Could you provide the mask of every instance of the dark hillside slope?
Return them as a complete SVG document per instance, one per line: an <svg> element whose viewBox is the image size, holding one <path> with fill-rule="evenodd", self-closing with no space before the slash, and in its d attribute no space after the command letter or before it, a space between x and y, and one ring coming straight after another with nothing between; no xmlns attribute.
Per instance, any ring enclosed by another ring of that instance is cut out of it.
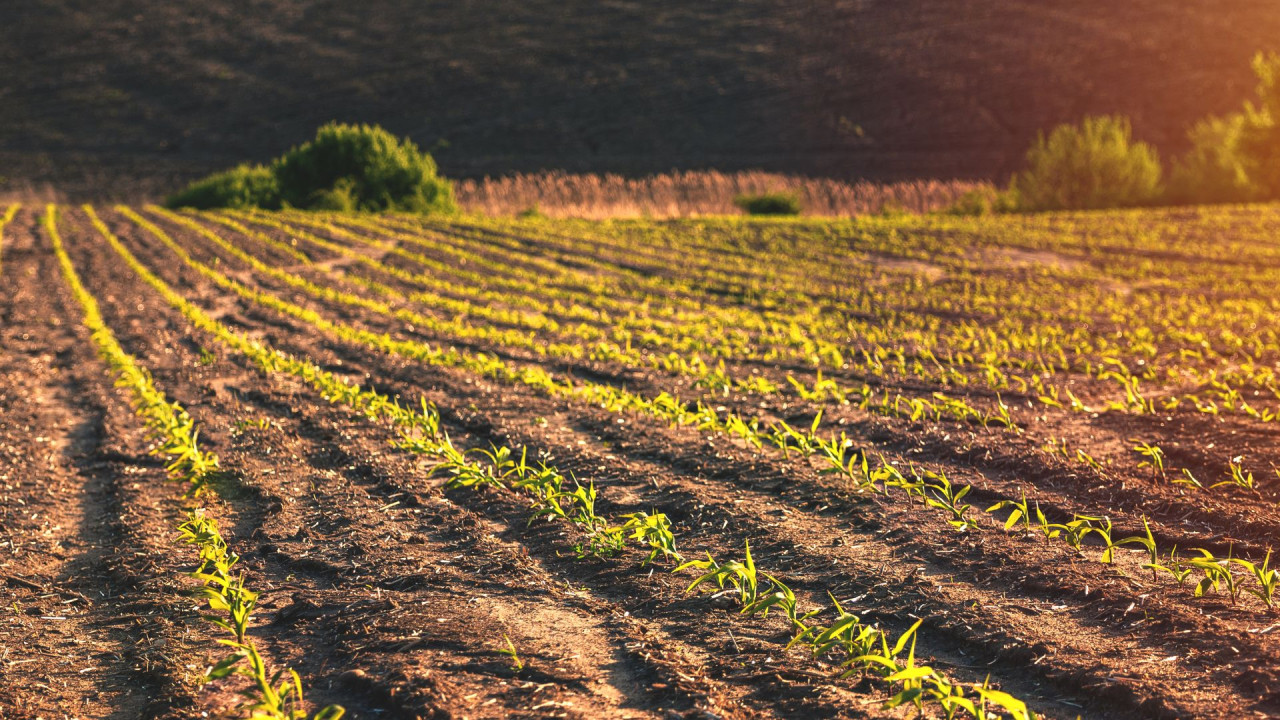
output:
<svg viewBox="0 0 1280 720"><path fill-rule="evenodd" d="M243 160L270 158L329 120L376 122L425 146L448 141L437 153L444 172L461 176L546 169L643 173L680 168L758 168L846 177L999 177L1010 171L1037 130L1087 113L1119 111L1133 116L1136 132L1169 151L1179 148L1184 126L1202 114L1230 109L1253 88L1248 58L1280 37L1280 8L1273 2L1202 0L728 0L414 2L382 0L204 0L198 3L162 3L149 0L30 0L10 3L0 24L0 172L14 184L27 181L107 194L158 187Z"/></svg>

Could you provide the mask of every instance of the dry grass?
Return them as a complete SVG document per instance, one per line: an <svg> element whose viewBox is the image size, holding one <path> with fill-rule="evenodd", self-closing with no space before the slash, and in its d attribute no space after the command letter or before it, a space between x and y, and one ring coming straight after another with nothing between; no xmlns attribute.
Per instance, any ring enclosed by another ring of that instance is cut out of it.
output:
<svg viewBox="0 0 1280 720"><path fill-rule="evenodd" d="M635 179L614 175L578 175L556 172L459 181L455 185L459 205L465 210L492 215L512 215L533 208L551 217L605 218L610 217L679 217L741 213L732 201L737 195L773 191L795 192L801 199L805 215L844 216L879 212L887 206L917 212L936 210L951 204L961 194L981 184L969 181L919 181L885 184L817 179L755 171L732 173L693 171L656 175Z"/></svg>

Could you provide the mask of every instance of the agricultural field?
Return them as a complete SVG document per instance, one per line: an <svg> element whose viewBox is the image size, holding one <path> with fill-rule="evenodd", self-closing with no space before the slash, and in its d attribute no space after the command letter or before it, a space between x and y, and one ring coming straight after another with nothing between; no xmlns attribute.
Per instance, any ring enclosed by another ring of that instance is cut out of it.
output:
<svg viewBox="0 0 1280 720"><path fill-rule="evenodd" d="M0 208L0 705L2 718L269 717L370 718L634 718L911 717L1120 718L1252 717L1280 714L1280 581L1270 547L1280 528L1279 355L1280 210L1268 206L963 217L939 215L822 219L551 220L240 211L178 212L151 206L29 206Z"/></svg>

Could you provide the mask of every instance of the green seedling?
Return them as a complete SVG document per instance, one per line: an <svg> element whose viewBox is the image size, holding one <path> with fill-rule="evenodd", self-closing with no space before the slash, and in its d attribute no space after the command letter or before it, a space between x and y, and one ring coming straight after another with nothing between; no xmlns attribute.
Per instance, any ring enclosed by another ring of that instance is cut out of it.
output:
<svg viewBox="0 0 1280 720"><path fill-rule="evenodd" d="M1037 501L1034 510L1035 523L1034 527L1041 535L1046 545L1052 540L1058 538L1064 530L1065 526L1058 524L1053 524L1048 522Z"/></svg>
<svg viewBox="0 0 1280 720"><path fill-rule="evenodd" d="M676 549L674 535L671 530L670 522L665 514L639 512L623 516L627 521L618 529L623 533L630 533L630 538L638 541L651 549L649 554L642 563L642 567L660 557L679 563L683 562L683 558Z"/></svg>
<svg viewBox="0 0 1280 720"><path fill-rule="evenodd" d="M1147 518L1144 515L1142 519L1145 536L1133 536L1122 539L1114 543L1114 547L1129 544L1141 544L1147 552L1150 561L1142 565L1143 568L1152 570L1152 580L1156 579L1159 566L1159 553Z"/></svg>
<svg viewBox="0 0 1280 720"><path fill-rule="evenodd" d="M877 670L884 675L887 682L904 684L904 690L910 690L916 687L922 679L934 674L933 668L925 666L917 667L914 663L916 632L924 620L920 619L915 622L909 630L901 635L891 649L888 644L888 635L878 630L879 650L858 655L845 662L855 670L870 671ZM898 656L909 647L908 656L904 664L898 663ZM901 698L896 698L899 704L905 700Z"/></svg>
<svg viewBox="0 0 1280 720"><path fill-rule="evenodd" d="M1180 587L1184 585L1186 581L1193 572L1195 568L1184 567L1178 556L1177 546L1174 546L1170 553L1168 562L1163 564L1155 564L1151 565L1154 571L1161 571L1167 573L1177 582Z"/></svg>
<svg viewBox="0 0 1280 720"><path fill-rule="evenodd" d="M1257 587L1251 587L1246 590L1260 599L1269 609L1275 607L1275 595L1277 587L1280 583L1280 572L1270 568L1269 563L1272 552L1269 548L1261 564L1256 564L1236 557L1230 561L1246 569L1257 583Z"/></svg>
<svg viewBox="0 0 1280 720"><path fill-rule="evenodd" d="M1103 466L1094 458L1083 450L1078 448L1076 451L1076 457L1077 461L1090 467L1098 471L1103 471Z"/></svg>
<svg viewBox="0 0 1280 720"><path fill-rule="evenodd" d="M1223 486L1234 486L1251 491L1255 491L1255 481L1252 471L1244 471L1241 464L1243 457L1236 457L1229 461L1229 471L1230 479L1216 483L1210 486L1210 490Z"/></svg>
<svg viewBox="0 0 1280 720"><path fill-rule="evenodd" d="M1196 549L1201 553L1201 557L1191 559L1186 562L1187 566L1202 572L1204 576L1194 588L1194 597L1200 597L1206 594L1209 590L1218 591L1220 587L1225 587L1234 604L1239 594L1239 587L1233 574L1230 570L1232 559L1229 554L1228 558L1222 559L1215 558L1209 551L1202 549Z"/></svg>
<svg viewBox="0 0 1280 720"><path fill-rule="evenodd" d="M814 610L804 614L799 614L796 596L788 586L775 577L766 573L764 575L770 586L758 595L754 601L745 605L740 613L751 616L758 615L766 617L771 609L779 609L784 613L798 637L806 635L810 629L806 623L814 616L820 613L821 609Z"/></svg>
<svg viewBox="0 0 1280 720"><path fill-rule="evenodd" d="M1139 463L1138 468L1150 467L1152 471L1152 479L1164 477L1165 473L1164 451L1160 447L1136 440L1131 440L1137 444L1132 448L1146 459Z"/></svg>
<svg viewBox="0 0 1280 720"><path fill-rule="evenodd" d="M990 681L989 677L980 686L976 685L972 688L979 698L978 711L975 716L981 718L990 717L986 708L991 707L997 708L1010 716L1014 720L1035 720L1036 714L1027 707L1025 702L1018 699L1010 694L990 687Z"/></svg>
<svg viewBox="0 0 1280 720"><path fill-rule="evenodd" d="M828 465L818 472L825 474L841 474L854 483L860 490L864 486L859 482L859 478L869 477L868 457L864 451L855 447L843 432L838 437L834 435L826 441L815 437L815 444Z"/></svg>
<svg viewBox="0 0 1280 720"><path fill-rule="evenodd" d="M1190 470L1182 467L1181 472L1183 477L1173 479L1174 484L1202 490L1205 486L1192 474Z"/></svg>
<svg viewBox="0 0 1280 720"><path fill-rule="evenodd" d="M1005 532L1011 530L1021 519L1024 524L1024 532L1028 534L1032 531L1031 521L1032 513L1029 507L1024 488L1021 501L1003 500L996 503L987 508L985 512L992 513L1011 508L1012 510L1003 525Z"/></svg>
<svg viewBox="0 0 1280 720"><path fill-rule="evenodd" d="M924 500L928 477L932 477L932 473L927 471L922 473L912 466L910 476L905 475L894 466L889 463L882 454L877 454L879 465L876 469L858 481L860 487L875 490L878 484L884 497L888 498L890 489L895 488L899 489L910 498L918 497Z"/></svg>
<svg viewBox="0 0 1280 720"><path fill-rule="evenodd" d="M843 651L847 659L844 664L850 668L841 675L844 677L864 671L865 666L853 662L854 658L875 652L877 647L883 644L883 632L879 630L862 624L859 617L844 610L836 599L830 595L838 616L829 627L816 626L793 638L792 644L800 642L810 645L815 658L825 656L837 650Z"/></svg>
<svg viewBox="0 0 1280 720"><path fill-rule="evenodd" d="M1088 520L1090 527L1089 531L1098 535L1102 538L1105 548L1100 560L1101 564L1112 564L1114 560L1114 550L1117 545L1112 540L1113 527L1110 519L1105 516L1101 518L1092 518Z"/></svg>
<svg viewBox="0 0 1280 720"><path fill-rule="evenodd" d="M978 528L978 523L973 519L966 516L972 505L962 502L964 497L970 492L971 486L967 485L959 489L955 488L944 473L930 474L936 483L926 485L926 491L924 495L926 504L947 511L951 516L947 522L955 529L961 532Z"/></svg>
<svg viewBox="0 0 1280 720"><path fill-rule="evenodd" d="M518 654L516 647L507 634L503 633L503 644L498 647L498 651L509 658L513 672L518 674L524 669L525 664Z"/></svg>
<svg viewBox="0 0 1280 720"><path fill-rule="evenodd" d="M937 704L942 711L945 720L954 720L966 713L971 716L978 717L978 711L974 702L965 695L964 686L954 683L936 673L923 680L922 687L917 691L919 700L924 704Z"/></svg>
<svg viewBox="0 0 1280 720"><path fill-rule="evenodd" d="M680 572L689 568L705 571L686 588L687 594L706 582L715 582L720 591L726 589L726 585L730 585L738 591L740 605L745 608L755 603L758 598L757 574L748 541L745 546L745 560L741 562L731 560L720 564L708 551L706 560L688 561L677 567L673 572Z"/></svg>

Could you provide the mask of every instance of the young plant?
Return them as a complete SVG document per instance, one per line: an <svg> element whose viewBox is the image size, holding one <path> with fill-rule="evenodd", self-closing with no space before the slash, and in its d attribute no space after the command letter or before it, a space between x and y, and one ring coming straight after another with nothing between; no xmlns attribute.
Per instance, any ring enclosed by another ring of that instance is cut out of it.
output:
<svg viewBox="0 0 1280 720"><path fill-rule="evenodd" d="M1229 471L1230 479L1213 484L1210 489L1217 488L1223 486L1235 486L1247 490L1256 492L1254 477L1252 471L1244 471L1241 464L1243 458L1239 456L1229 460Z"/></svg>
<svg viewBox="0 0 1280 720"><path fill-rule="evenodd" d="M676 549L674 535L671 530L671 525L666 515L661 513L648 514L643 511L623 516L627 521L617 529L623 533L631 533L629 537L651 548L650 553L642 563L642 567L660 557L681 563L684 559Z"/></svg>
<svg viewBox="0 0 1280 720"><path fill-rule="evenodd" d="M957 490L948 479L944 473L927 473L936 483L926 485L925 500L927 505L945 510L952 516L947 521L953 528L960 532L978 528L978 523L972 518L966 516L972 505L962 502L964 497L970 492L971 486L967 485Z"/></svg>
<svg viewBox="0 0 1280 720"><path fill-rule="evenodd" d="M1277 587L1280 583L1280 572L1268 566L1272 553L1269 548L1261 564L1256 564L1236 557L1230 561L1244 568L1252 575L1258 587L1248 587L1247 591L1260 599L1269 609L1275 607L1275 595Z"/></svg>
<svg viewBox="0 0 1280 720"><path fill-rule="evenodd" d="M1152 471L1152 478L1155 479L1165 476L1164 452L1160 447L1141 441L1133 440L1136 444L1132 448L1146 459L1139 463L1138 468L1150 467Z"/></svg>
<svg viewBox="0 0 1280 720"><path fill-rule="evenodd" d="M1196 489L1203 490L1205 486L1186 468L1181 468L1182 478L1175 478L1172 482L1177 485L1189 487Z"/></svg>
<svg viewBox="0 0 1280 720"><path fill-rule="evenodd" d="M1147 552L1150 560L1141 567L1152 570L1152 580L1156 579L1159 566L1159 553L1147 518L1143 515L1144 536L1133 536L1122 539L1114 543L1115 547L1127 544L1141 544Z"/></svg>
<svg viewBox="0 0 1280 720"><path fill-rule="evenodd" d="M1150 566L1154 571L1162 571L1168 574L1177 582L1180 587L1184 585L1189 576L1194 572L1194 568L1184 567L1178 556L1176 544L1171 551L1169 557L1168 562L1163 564L1157 563Z"/></svg>
<svg viewBox="0 0 1280 720"><path fill-rule="evenodd" d="M518 654L516 647L507 634L503 632L502 637L504 643L497 648L498 652L508 657L514 673L518 674L524 669L525 664Z"/></svg>
<svg viewBox="0 0 1280 720"><path fill-rule="evenodd" d="M822 657L836 650L843 650L847 659L844 666L853 666L841 675L845 677L863 671L865 666L853 662L854 658L875 652L877 645L883 644L883 631L864 625L859 617L844 610L838 601L829 594L838 615L830 626L815 626L792 639L791 644L802 642L810 646L815 658Z"/></svg>
<svg viewBox="0 0 1280 720"><path fill-rule="evenodd" d="M1030 534L1032 530L1031 522L1032 514L1030 510L1024 488L1021 501L1003 500L996 503L987 508L986 512L991 513L1000 511L1009 508L1013 509L1004 523L1004 531L1008 531L1022 519L1024 526L1024 532Z"/></svg>
<svg viewBox="0 0 1280 720"><path fill-rule="evenodd" d="M1204 576L1197 584L1194 590L1194 597L1203 597L1210 589L1217 591L1222 585L1226 586L1234 601L1237 594L1234 577L1230 570L1231 558L1223 559L1216 558L1208 550L1198 549L1202 556L1186 561L1186 565L1193 569L1201 571Z"/></svg>
<svg viewBox="0 0 1280 720"><path fill-rule="evenodd" d="M1027 706L1025 702L1018 699L1010 694L990 687L989 677L980 685L976 685L972 688L979 699L978 710L975 716L981 718L989 717L988 706L994 707L1007 714L1015 720L1035 720L1036 716Z"/></svg>
<svg viewBox="0 0 1280 720"><path fill-rule="evenodd" d="M687 594L706 582L715 582L719 590L724 590L728 584L738 591L740 605L745 608L756 602L758 598L757 574L748 541L745 546L745 560L741 562L732 560L720 563L708 552L706 560L688 561L679 566L672 572L680 572L689 568L705 571L686 588Z"/></svg>
<svg viewBox="0 0 1280 720"><path fill-rule="evenodd" d="M1036 531L1039 532L1046 545L1052 540L1060 536L1065 529L1065 525L1049 523L1046 517L1042 511L1037 501L1034 509L1035 527Z"/></svg>

